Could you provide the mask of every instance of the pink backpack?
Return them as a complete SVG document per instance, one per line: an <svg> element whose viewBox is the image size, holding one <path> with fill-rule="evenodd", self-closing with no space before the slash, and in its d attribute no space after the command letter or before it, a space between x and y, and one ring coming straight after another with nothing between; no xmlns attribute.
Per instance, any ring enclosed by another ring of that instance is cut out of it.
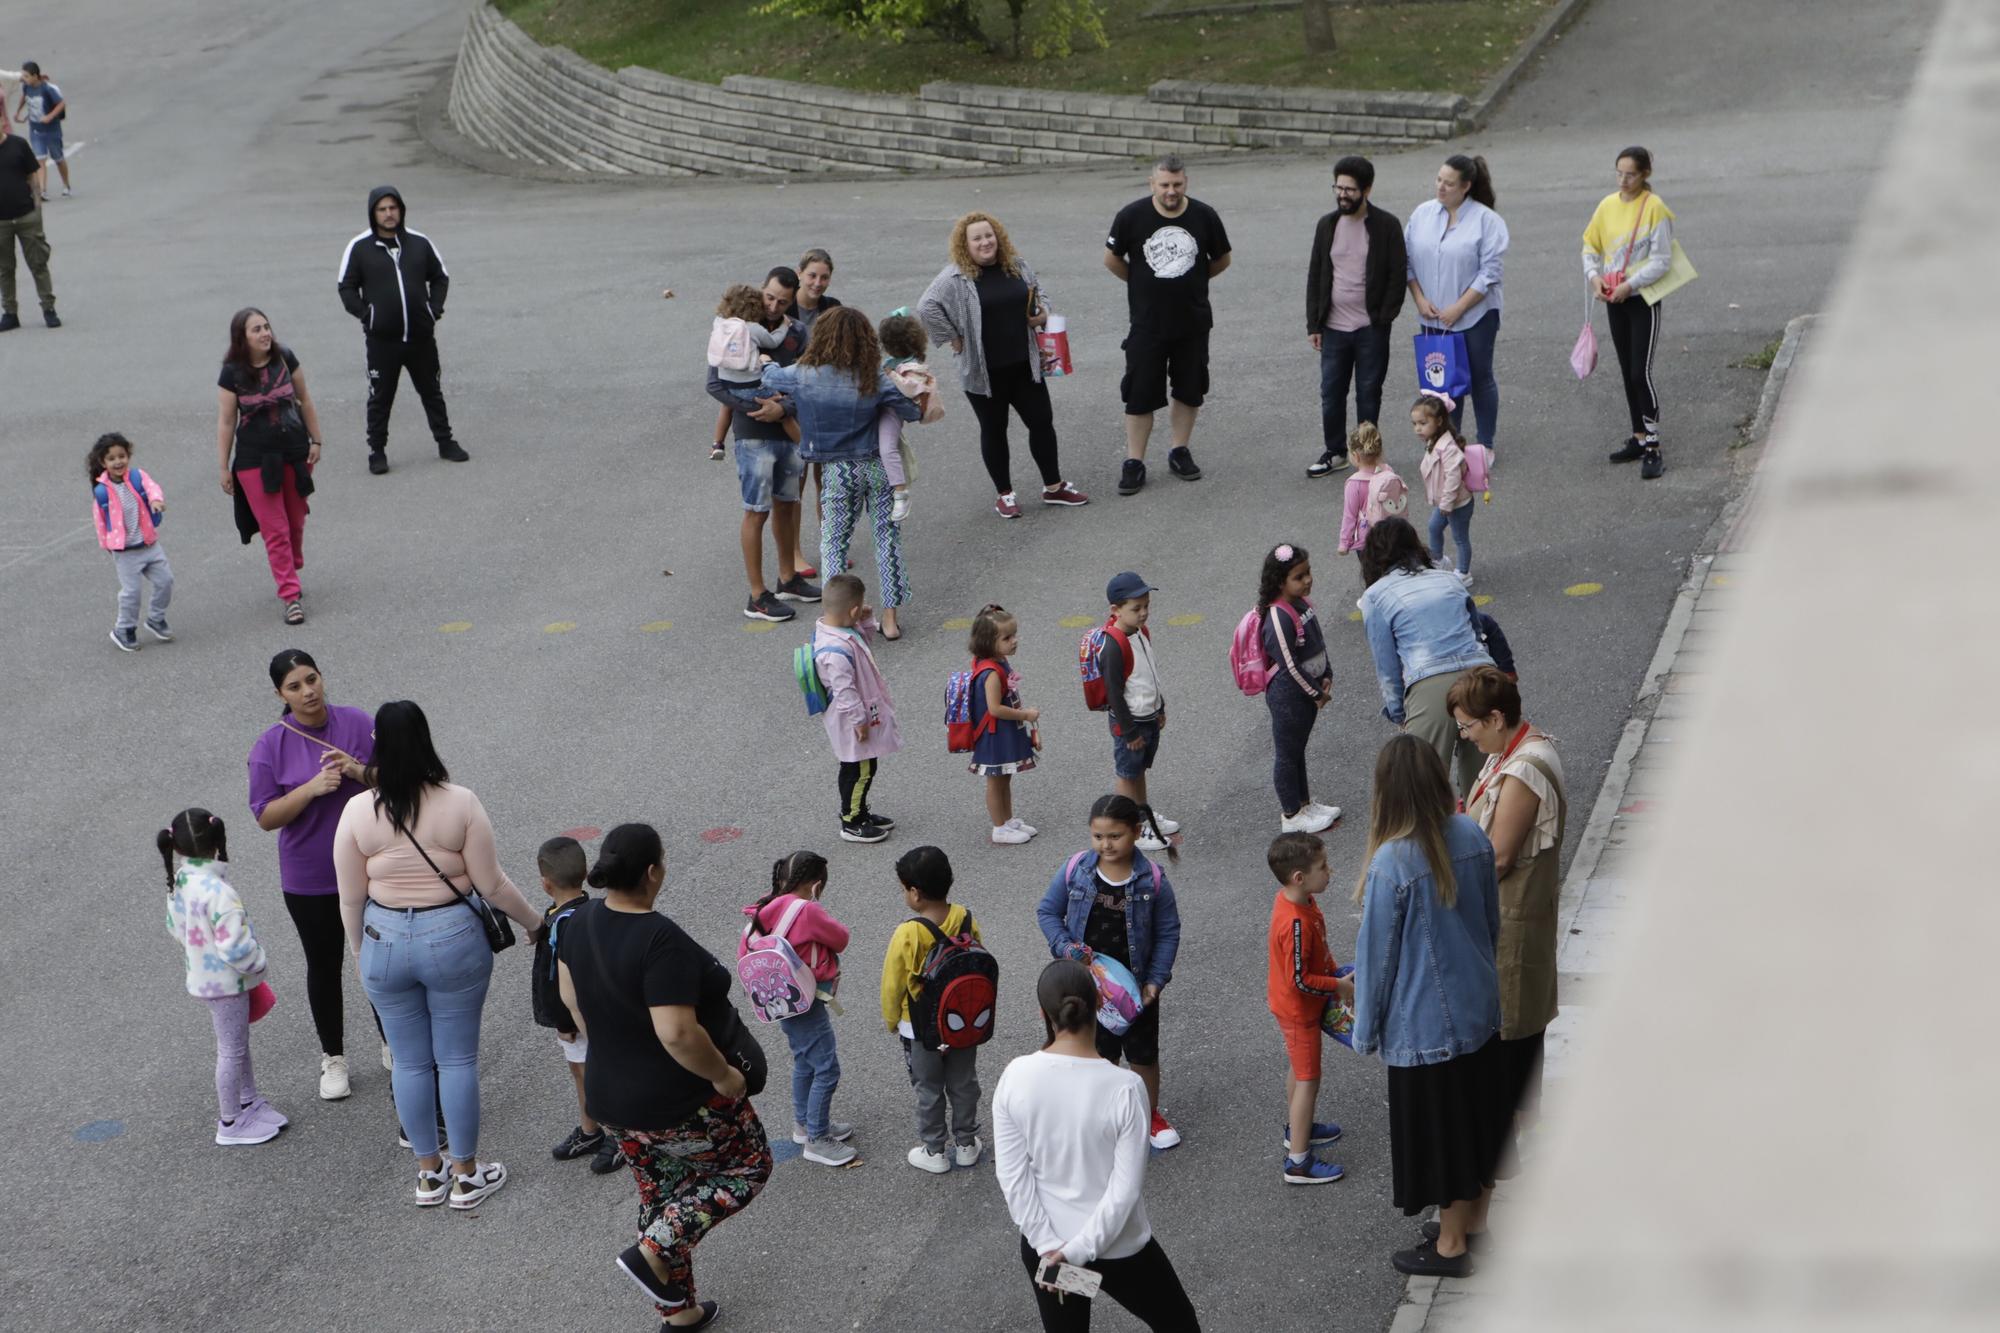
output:
<svg viewBox="0 0 2000 1333"><path fill-rule="evenodd" d="M1406 485L1390 466L1384 463L1368 479L1367 495L1362 514L1364 534L1367 527L1388 518L1405 516L1408 506L1408 494Z"/></svg>
<svg viewBox="0 0 2000 1333"><path fill-rule="evenodd" d="M1229 656L1231 668L1239 688L1247 696L1253 697L1264 693L1277 667L1266 660L1261 642L1261 616L1254 608L1240 620L1232 638ZM1300 648L1304 646L1303 622L1296 610L1283 600L1272 604L1272 609L1281 609L1289 617Z"/></svg>
<svg viewBox="0 0 2000 1333"><path fill-rule="evenodd" d="M1466 443L1461 447L1466 460L1465 477L1467 490L1476 496L1491 490L1492 449L1488 446L1476 443Z"/></svg>
<svg viewBox="0 0 2000 1333"><path fill-rule="evenodd" d="M707 361L709 365L721 370L743 372L755 369L758 364L758 350L747 322L742 319L718 316L714 319L708 344Z"/></svg>
<svg viewBox="0 0 2000 1333"><path fill-rule="evenodd" d="M772 932L759 936L757 919L753 918L746 927L736 966L738 977L745 990L756 1018L763 1022L775 1022L805 1014L815 1002L817 986L813 972L785 937L807 901L795 896Z"/></svg>

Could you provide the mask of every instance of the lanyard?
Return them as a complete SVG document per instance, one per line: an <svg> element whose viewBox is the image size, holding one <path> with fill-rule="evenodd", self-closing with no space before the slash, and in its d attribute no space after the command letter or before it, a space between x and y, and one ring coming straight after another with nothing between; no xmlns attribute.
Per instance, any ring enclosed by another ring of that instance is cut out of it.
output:
<svg viewBox="0 0 2000 1333"><path fill-rule="evenodd" d="M1524 720L1519 729L1493 767L1491 775L1480 782L1473 792L1470 798L1461 804L1459 813L1464 813L1472 807L1477 805L1494 776L1498 776L1500 771L1515 750L1527 736L1531 729L1531 724Z"/></svg>

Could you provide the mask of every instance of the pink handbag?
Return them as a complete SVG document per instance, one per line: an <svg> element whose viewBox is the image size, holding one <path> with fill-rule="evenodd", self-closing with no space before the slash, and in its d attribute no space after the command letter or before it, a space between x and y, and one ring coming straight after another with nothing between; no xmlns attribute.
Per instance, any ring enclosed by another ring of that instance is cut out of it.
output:
<svg viewBox="0 0 2000 1333"><path fill-rule="evenodd" d="M1591 302L1592 296L1586 291L1586 310L1585 319L1570 355L1570 366L1579 380L1587 379L1596 367L1598 356L1598 345L1592 321Z"/></svg>

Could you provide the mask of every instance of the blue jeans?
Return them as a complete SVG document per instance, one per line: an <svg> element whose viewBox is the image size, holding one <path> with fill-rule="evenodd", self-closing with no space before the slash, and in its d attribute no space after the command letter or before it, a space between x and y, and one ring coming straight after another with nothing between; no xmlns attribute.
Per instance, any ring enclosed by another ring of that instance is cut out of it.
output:
<svg viewBox="0 0 2000 1333"><path fill-rule="evenodd" d="M800 445L784 438L766 440L737 438L733 446L743 507L748 512L769 513L774 502L795 504L800 501L805 468L800 456Z"/></svg>
<svg viewBox="0 0 2000 1333"><path fill-rule="evenodd" d="M365 910L360 970L364 990L376 1011L393 1056L392 1089L401 1126L418 1159L438 1154L436 1118L441 1100L451 1158L462 1163L477 1158L480 1123L478 1056L481 1014L493 966L493 955L476 914L458 902L428 910L393 910L370 901Z"/></svg>
<svg viewBox="0 0 2000 1333"><path fill-rule="evenodd" d="M1378 423L1383 388L1390 358L1389 327L1373 326L1345 333L1328 328L1321 330L1320 361L1320 395L1324 449L1339 455L1347 454L1346 402L1351 378L1353 385L1357 422Z"/></svg>
<svg viewBox="0 0 2000 1333"><path fill-rule="evenodd" d="M1461 574L1469 573L1472 551L1469 534L1471 519L1477 500L1470 500L1456 509L1449 511L1434 509L1429 520L1429 552L1434 564L1443 557L1443 535L1448 522L1456 552L1456 571Z"/></svg>
<svg viewBox="0 0 2000 1333"><path fill-rule="evenodd" d="M1117 732L1115 719L1111 722L1114 775L1118 778L1133 781L1142 778L1153 765L1160 742L1160 726L1156 718L1134 719L1132 726L1122 735ZM1134 750L1129 743L1135 738L1142 739L1144 743L1141 748Z"/></svg>
<svg viewBox="0 0 2000 1333"><path fill-rule="evenodd" d="M1465 341L1472 384L1466 396L1471 399L1476 421L1475 442L1491 446L1495 443L1499 403L1499 391L1494 365L1496 343L1501 321L1500 311L1490 311L1472 326L1461 331ZM1451 416L1454 435L1460 435L1464 410L1462 398Z"/></svg>
<svg viewBox="0 0 2000 1333"><path fill-rule="evenodd" d="M795 1122L804 1125L809 1141L827 1138L830 1120L830 1101L838 1085L841 1073L830 1012L823 999L803 1014L780 1022L793 1056L792 1095Z"/></svg>

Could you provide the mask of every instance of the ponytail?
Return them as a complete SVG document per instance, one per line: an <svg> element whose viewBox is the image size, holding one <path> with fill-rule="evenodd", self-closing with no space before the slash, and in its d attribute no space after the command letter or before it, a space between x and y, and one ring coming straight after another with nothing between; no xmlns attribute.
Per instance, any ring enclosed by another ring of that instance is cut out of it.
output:
<svg viewBox="0 0 2000 1333"><path fill-rule="evenodd" d="M1047 965L1038 979L1036 988L1038 1004L1042 1012L1048 1044L1053 1043L1056 1035L1082 1032L1094 1025L1099 999L1095 981L1088 967L1072 959L1059 959Z"/></svg>
<svg viewBox="0 0 2000 1333"><path fill-rule="evenodd" d="M593 887L625 891L634 890L642 883L646 870L663 862L663 846L658 832L648 824L628 823L615 827L605 836L596 863L588 873L587 882Z"/></svg>
<svg viewBox="0 0 2000 1333"><path fill-rule="evenodd" d="M158 831L154 842L162 857L169 893L174 890L174 856L227 861L226 827L220 818L203 808L193 807L184 810L174 816L168 826Z"/></svg>
<svg viewBox="0 0 2000 1333"><path fill-rule="evenodd" d="M1469 186L1469 197L1488 208L1498 208L1491 172L1483 156L1458 154L1447 158L1446 162Z"/></svg>
<svg viewBox="0 0 2000 1333"><path fill-rule="evenodd" d="M773 865L771 891L755 905L759 912L778 898L795 892L800 886L817 880L823 883L828 873L828 863L824 857L812 851L799 850L775 861Z"/></svg>

